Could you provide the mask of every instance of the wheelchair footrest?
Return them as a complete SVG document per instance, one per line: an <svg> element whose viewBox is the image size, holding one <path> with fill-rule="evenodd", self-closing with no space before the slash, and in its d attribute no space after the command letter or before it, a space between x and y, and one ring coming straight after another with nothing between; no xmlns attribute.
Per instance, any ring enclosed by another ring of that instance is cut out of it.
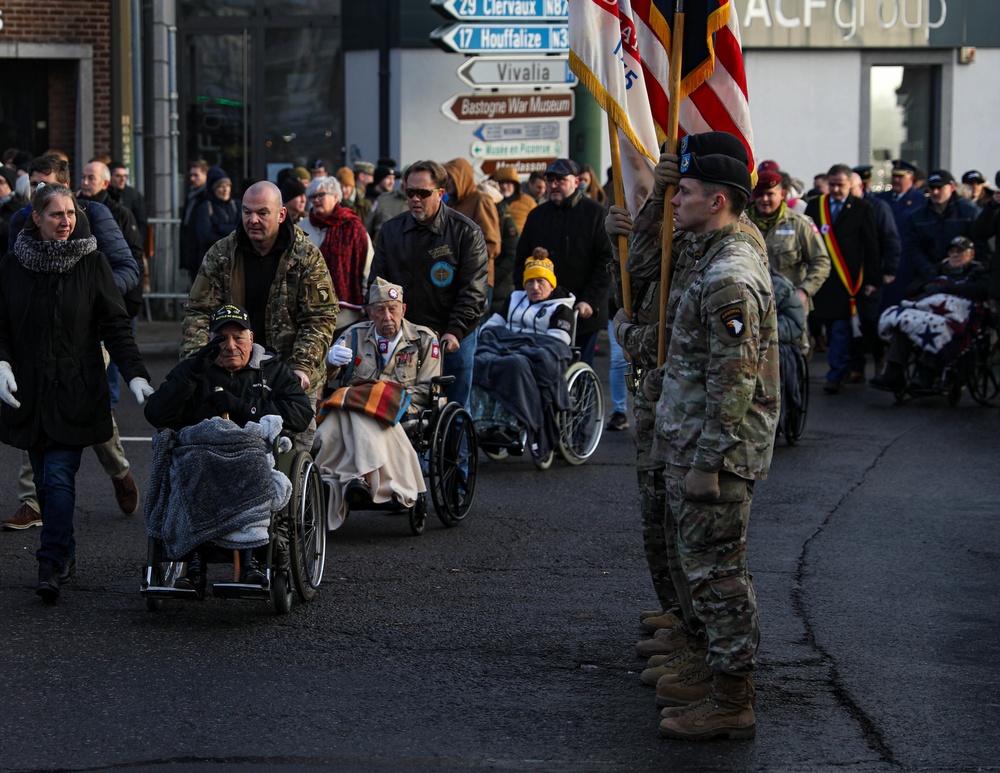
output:
<svg viewBox="0 0 1000 773"><path fill-rule="evenodd" d="M140 593L144 598L161 599L179 599L198 600L200 597L196 589L189 589L177 588L170 586L148 586L140 589Z"/></svg>
<svg viewBox="0 0 1000 773"><path fill-rule="evenodd" d="M252 584L227 582L228 583L214 583L212 586L212 592L215 597L233 599L267 600L270 596L270 588L269 584L264 586Z"/></svg>

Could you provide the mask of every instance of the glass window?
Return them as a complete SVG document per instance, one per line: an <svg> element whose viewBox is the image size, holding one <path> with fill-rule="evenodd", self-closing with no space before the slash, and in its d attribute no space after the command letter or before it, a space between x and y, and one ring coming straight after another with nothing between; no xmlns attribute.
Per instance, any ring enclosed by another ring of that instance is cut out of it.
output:
<svg viewBox="0 0 1000 773"><path fill-rule="evenodd" d="M913 162L925 170L930 170L936 163L937 124L935 120L937 100L937 66L872 66L870 72L870 131L871 163L877 167L872 189L879 190L888 186L886 172L889 159L904 158Z"/></svg>
<svg viewBox="0 0 1000 773"><path fill-rule="evenodd" d="M256 0L180 0L181 13L185 17L226 17L247 16L252 13L256 5Z"/></svg>
<svg viewBox="0 0 1000 773"><path fill-rule="evenodd" d="M329 165L338 164L342 156L343 136L341 57L339 28L298 28L281 30L267 30L265 34L264 142L266 164L270 170L275 165L305 165L310 158L323 157Z"/></svg>

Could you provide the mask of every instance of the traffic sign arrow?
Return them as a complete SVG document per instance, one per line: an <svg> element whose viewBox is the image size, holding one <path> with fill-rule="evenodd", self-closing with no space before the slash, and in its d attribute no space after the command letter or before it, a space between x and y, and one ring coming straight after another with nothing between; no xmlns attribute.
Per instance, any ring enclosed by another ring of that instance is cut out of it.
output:
<svg viewBox="0 0 1000 773"><path fill-rule="evenodd" d="M505 25L471 24L459 23L441 26L430 33L430 40L444 50L467 54L512 53L530 54L535 53L566 53L569 49L567 24Z"/></svg>
<svg viewBox="0 0 1000 773"><path fill-rule="evenodd" d="M538 86L560 87L575 86L579 80L570 68L567 56L547 56L529 57L507 56L475 56L464 61L457 71L458 77L473 88L482 88Z"/></svg>
<svg viewBox="0 0 1000 773"><path fill-rule="evenodd" d="M558 140L546 140L542 141L525 141L473 143L469 149L473 158L501 159L512 158L540 158L559 157L562 153L562 142Z"/></svg>
<svg viewBox="0 0 1000 773"><path fill-rule="evenodd" d="M575 112L574 93L568 92L543 91L530 93L489 94L485 93L457 94L441 105L442 113L451 120L458 122L471 121L518 121L548 119L573 119Z"/></svg>
<svg viewBox="0 0 1000 773"><path fill-rule="evenodd" d="M508 20L535 21L553 21L566 20L568 16L568 0L431 0L432 7L447 17L465 21L504 21Z"/></svg>

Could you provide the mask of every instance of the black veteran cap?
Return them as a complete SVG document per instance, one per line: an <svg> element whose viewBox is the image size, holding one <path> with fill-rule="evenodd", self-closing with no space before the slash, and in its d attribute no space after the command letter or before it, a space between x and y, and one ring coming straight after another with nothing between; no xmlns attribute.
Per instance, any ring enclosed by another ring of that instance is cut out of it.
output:
<svg viewBox="0 0 1000 773"><path fill-rule="evenodd" d="M745 164L733 157L721 154L699 155L692 153L688 153L680 156L680 173L682 177L710 183L726 184L744 191L749 196L751 192L751 178Z"/></svg>
<svg viewBox="0 0 1000 773"><path fill-rule="evenodd" d="M943 169L939 169L932 171L927 181L927 187L940 187L949 184L953 184L955 181L950 171Z"/></svg>
<svg viewBox="0 0 1000 773"><path fill-rule="evenodd" d="M969 170L962 175L962 182L966 184L979 183L985 183L986 179L980 171L976 170Z"/></svg>
<svg viewBox="0 0 1000 773"><path fill-rule="evenodd" d="M910 162L903 159L896 159L892 161L893 170L891 174L896 175L915 174L916 170L916 166Z"/></svg>
<svg viewBox="0 0 1000 773"><path fill-rule="evenodd" d="M956 236L950 241L949 246L964 250L969 250L974 249L974 243L968 237L962 236Z"/></svg>
<svg viewBox="0 0 1000 773"><path fill-rule="evenodd" d="M561 158L551 163L546 169L544 173L545 176L563 177L570 176L579 176L581 172L580 166L576 162L571 159Z"/></svg>
<svg viewBox="0 0 1000 773"><path fill-rule="evenodd" d="M248 312L240 306L233 304L223 304L214 311L210 318L210 332L215 333L222 327L227 324L235 324L245 329L251 329Z"/></svg>
<svg viewBox="0 0 1000 773"><path fill-rule="evenodd" d="M681 139L678 145L678 155L682 156L689 153L703 156L719 154L734 158L742 162L745 166L749 164L749 158L746 147L737 137L726 132L716 131L710 131L697 134L690 134ZM660 152L665 152L665 144Z"/></svg>

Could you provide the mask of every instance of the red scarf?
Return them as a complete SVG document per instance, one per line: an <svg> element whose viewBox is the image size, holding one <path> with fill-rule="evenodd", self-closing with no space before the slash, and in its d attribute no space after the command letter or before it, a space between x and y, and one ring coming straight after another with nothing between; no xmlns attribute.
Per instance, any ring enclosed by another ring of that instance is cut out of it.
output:
<svg viewBox="0 0 1000 773"><path fill-rule="evenodd" d="M367 232L361 220L350 210L339 203L327 217L321 217L312 211L308 216L313 227L325 229L323 241L319 248L327 264L340 305L357 309L362 309L364 296L363 286L367 278L363 275L367 257Z"/></svg>

